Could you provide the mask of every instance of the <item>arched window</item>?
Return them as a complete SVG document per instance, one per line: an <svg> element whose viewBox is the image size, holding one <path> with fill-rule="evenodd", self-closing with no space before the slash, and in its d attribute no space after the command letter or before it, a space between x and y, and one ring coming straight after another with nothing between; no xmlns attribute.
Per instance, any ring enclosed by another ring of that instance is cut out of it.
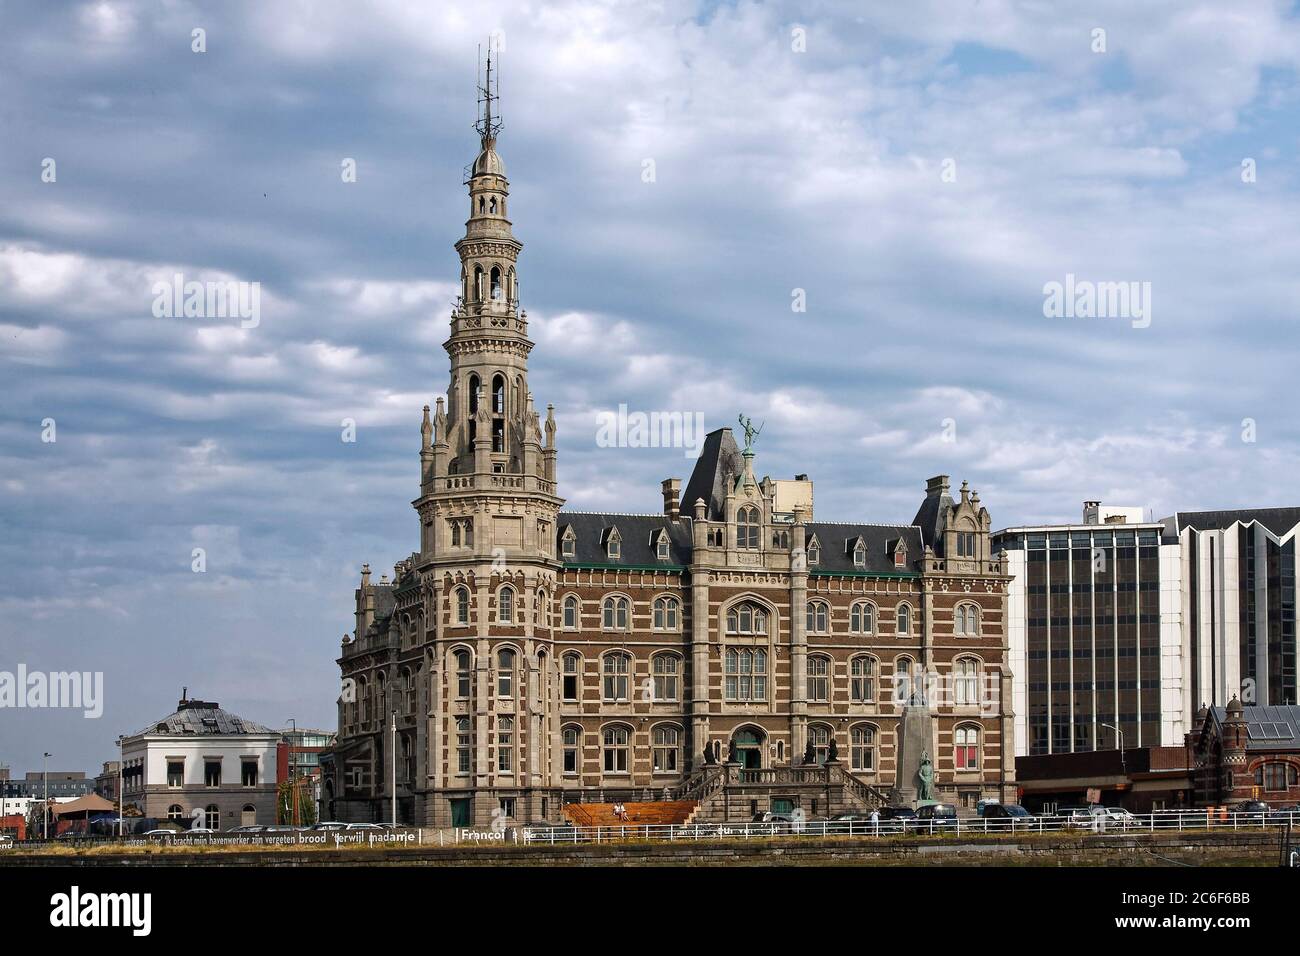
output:
<svg viewBox="0 0 1300 956"><path fill-rule="evenodd" d="M620 596L605 597L603 604L602 619L603 628L607 630L627 630L629 620L629 602L627 598Z"/></svg>
<svg viewBox="0 0 1300 956"><path fill-rule="evenodd" d="M494 301L500 301L503 297L503 293L501 283L501 269L497 266L493 266L490 273L491 289L491 296ZM495 205L495 199L492 204Z"/></svg>
<svg viewBox="0 0 1300 956"><path fill-rule="evenodd" d="M963 725L956 728L954 735L954 762L956 770L977 770L980 765L979 746L979 729L972 725Z"/></svg>
<svg viewBox="0 0 1300 956"><path fill-rule="evenodd" d="M513 717L503 715L497 718L497 768L500 773L513 773L514 733L514 721Z"/></svg>
<svg viewBox="0 0 1300 956"><path fill-rule="evenodd" d="M184 811L181 805L177 804L173 804L168 807L167 814L167 819L174 821L182 821L184 818Z"/></svg>
<svg viewBox="0 0 1300 956"><path fill-rule="evenodd" d="M653 693L655 702L678 700L678 683L679 659L675 654L658 654L652 659Z"/></svg>
<svg viewBox="0 0 1300 956"><path fill-rule="evenodd" d="M574 595L567 595L564 600L563 605L563 628L566 630L576 630L578 626L579 606L578 598Z"/></svg>
<svg viewBox="0 0 1300 956"><path fill-rule="evenodd" d="M622 701L628 699L629 674L631 661L630 656L624 652L614 652L605 656L603 664L603 696L606 701Z"/></svg>
<svg viewBox="0 0 1300 956"><path fill-rule="evenodd" d="M576 701L580 699L581 656L575 652L568 652L562 657L562 672L563 682L562 691L563 699L567 701Z"/></svg>
<svg viewBox="0 0 1300 956"><path fill-rule="evenodd" d="M454 521L450 521L451 537L451 544L455 547L459 547L461 543L461 534L459 522Z"/></svg>
<svg viewBox="0 0 1300 956"><path fill-rule="evenodd" d="M414 713L416 705L416 684L412 671L408 668L403 670L401 674L405 713L410 714Z"/></svg>
<svg viewBox="0 0 1300 956"><path fill-rule="evenodd" d="M875 606L868 602L857 602L852 605L850 613L850 629L851 633L868 634L874 633L875 625Z"/></svg>
<svg viewBox="0 0 1300 956"><path fill-rule="evenodd" d="M469 651L465 649L460 649L455 652L454 657L455 666L457 699L466 700L471 697L472 658Z"/></svg>
<svg viewBox="0 0 1300 956"><path fill-rule="evenodd" d="M489 212L494 215L496 214L498 204L497 197L494 196L490 198L489 205Z"/></svg>
<svg viewBox="0 0 1300 956"><path fill-rule="evenodd" d="M513 690L516 655L513 649L503 648L498 651L497 660L497 696L507 698L512 696Z"/></svg>
<svg viewBox="0 0 1300 956"><path fill-rule="evenodd" d="M1283 792L1298 785L1298 772L1295 765L1279 761L1265 762L1254 770L1254 782L1256 787L1261 787L1267 792Z"/></svg>
<svg viewBox="0 0 1300 956"><path fill-rule="evenodd" d="M767 652L760 648L728 648L725 655L724 691L727 699L738 701L762 701L766 699Z"/></svg>
<svg viewBox="0 0 1300 956"><path fill-rule="evenodd" d="M809 633L824 633L828 632L829 616L828 604L820 601L812 601L807 604L807 615L806 628Z"/></svg>
<svg viewBox="0 0 1300 956"><path fill-rule="evenodd" d="M853 657L850 662L851 680L851 700L855 703L867 703L874 702L875 692L876 660L866 654Z"/></svg>
<svg viewBox="0 0 1300 956"><path fill-rule="evenodd" d="M482 301L483 287L483 270L481 266L476 265L474 272L474 301ZM483 200L480 196L480 212L482 209Z"/></svg>
<svg viewBox="0 0 1300 956"><path fill-rule="evenodd" d="M579 771L579 763L582 731L580 727L573 725L563 727L562 734L563 762L563 773L567 775L576 775Z"/></svg>
<svg viewBox="0 0 1300 956"><path fill-rule="evenodd" d="M979 674L980 666L979 661L973 658L960 658L955 661L954 668L954 703L959 706L979 704Z"/></svg>
<svg viewBox="0 0 1300 956"><path fill-rule="evenodd" d="M897 606L896 617L896 633L900 635L906 635L910 634L911 628L911 608L909 604L903 603Z"/></svg>
<svg viewBox="0 0 1300 956"><path fill-rule="evenodd" d="M538 627L550 628L550 607L548 595L545 589L538 589L536 592L536 623Z"/></svg>
<svg viewBox="0 0 1300 956"><path fill-rule="evenodd" d="M876 730L872 725L856 725L851 732L851 770L859 772L874 772L876 768Z"/></svg>
<svg viewBox="0 0 1300 956"><path fill-rule="evenodd" d="M358 704L359 718L359 723L364 726L369 722L370 716L371 702L368 684L365 678L364 677L357 679L356 688L356 695Z"/></svg>
<svg viewBox="0 0 1300 956"><path fill-rule="evenodd" d="M629 733L626 727L616 725L603 729L603 762L604 772L624 774L629 772Z"/></svg>
<svg viewBox="0 0 1300 956"><path fill-rule="evenodd" d="M472 767L472 733L471 722L469 718L464 716L456 718L457 774L469 774Z"/></svg>
<svg viewBox="0 0 1300 956"><path fill-rule="evenodd" d="M220 830L220 808L215 804L208 804L205 809L205 827L212 830Z"/></svg>
<svg viewBox="0 0 1300 956"><path fill-rule="evenodd" d="M828 702L830 698L830 658L818 655L807 658L808 676L807 682L808 690L808 700L815 702Z"/></svg>
<svg viewBox="0 0 1300 956"><path fill-rule="evenodd" d="M814 724L809 727L808 733L815 763L820 766L826 763L829 753L830 729L824 725Z"/></svg>
<svg viewBox="0 0 1300 956"><path fill-rule="evenodd" d="M975 637L979 635L979 609L975 604L965 603L957 606L955 610L955 633L959 636Z"/></svg>
<svg viewBox="0 0 1300 956"><path fill-rule="evenodd" d="M746 506L737 511L737 549L757 550L759 546L760 516L757 508Z"/></svg>
<svg viewBox="0 0 1300 956"><path fill-rule="evenodd" d="M459 625L468 625L470 622L470 606L468 589L464 587L458 587L455 592L456 612L456 623Z"/></svg>
<svg viewBox="0 0 1300 956"><path fill-rule="evenodd" d="M654 607L653 625L655 630L666 630L675 631L678 627L678 620L679 604L675 598L665 596L655 600Z"/></svg>
<svg viewBox="0 0 1300 956"><path fill-rule="evenodd" d="M767 634L767 615L765 610L758 606L749 602L743 602L729 609L727 617L727 634Z"/></svg>
<svg viewBox="0 0 1300 956"><path fill-rule="evenodd" d="M497 612L498 623L505 624L514 624L515 593L513 588L507 585L502 587L498 593Z"/></svg>
<svg viewBox="0 0 1300 956"><path fill-rule="evenodd" d="M906 656L896 659L894 667L894 689L893 698L895 703L901 704L906 703L910 700L912 693L912 673L913 663L911 658Z"/></svg>
<svg viewBox="0 0 1300 956"><path fill-rule="evenodd" d="M506 381L504 376L497 374L493 380L492 411L496 414L504 414L506 410Z"/></svg>
<svg viewBox="0 0 1300 956"><path fill-rule="evenodd" d="M680 742L680 731L675 727L662 725L655 728L653 735L653 772L657 774L668 774L677 773L679 768Z"/></svg>

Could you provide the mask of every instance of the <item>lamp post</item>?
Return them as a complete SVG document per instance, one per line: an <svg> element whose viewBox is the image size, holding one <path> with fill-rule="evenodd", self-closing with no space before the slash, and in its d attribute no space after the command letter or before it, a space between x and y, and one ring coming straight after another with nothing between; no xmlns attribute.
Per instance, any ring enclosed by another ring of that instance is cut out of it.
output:
<svg viewBox="0 0 1300 956"><path fill-rule="evenodd" d="M1114 730L1117 735L1117 742L1121 757L1121 767L1122 773L1126 774L1124 739L1123 732L1118 726L1104 723L1100 723L1099 726Z"/></svg>
<svg viewBox="0 0 1300 956"><path fill-rule="evenodd" d="M291 730L287 750L287 759L289 764L292 801L292 814L294 827L299 825L299 815L298 796L296 776L296 765L294 759L293 742L296 736L296 719L290 717Z"/></svg>
<svg viewBox="0 0 1300 956"><path fill-rule="evenodd" d="M119 765L117 787L117 801L119 810L118 829L119 840L124 837L124 805L123 782L124 746L124 735L119 735L117 742L119 749Z"/></svg>
<svg viewBox="0 0 1300 956"><path fill-rule="evenodd" d="M44 839L48 841L49 804L48 803L48 758L52 755L48 752L43 752L43 785L44 789L43 810L43 823Z"/></svg>
<svg viewBox="0 0 1300 956"><path fill-rule="evenodd" d="M391 796L391 822L394 828L397 826L397 806L396 773L397 752L396 747L397 739L396 708L392 711L391 730L391 737L389 758L390 768Z"/></svg>

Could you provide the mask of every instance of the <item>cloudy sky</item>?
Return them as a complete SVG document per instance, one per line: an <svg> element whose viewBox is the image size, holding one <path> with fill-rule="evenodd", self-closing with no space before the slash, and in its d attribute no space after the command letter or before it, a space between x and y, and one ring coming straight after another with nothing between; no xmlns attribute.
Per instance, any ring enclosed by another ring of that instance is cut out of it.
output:
<svg viewBox="0 0 1300 956"><path fill-rule="evenodd" d="M0 710L0 764L92 770L114 755L113 739L170 712L183 687L265 724L333 725L337 656L361 562L385 570L415 549L420 408L447 386L445 338L466 204L461 171L474 155L476 49L492 33L502 40L503 155L508 166L537 401L557 406L560 490L575 509L656 510L660 479L688 472L681 450L598 448L597 413L617 407L702 413L710 429L746 413L766 425L758 444L760 474L813 476L820 520L910 521L930 474L971 480L999 526L1076 518L1083 498L1172 510L1299 504L1294 396L1300 202L1297 170L1300 22L1294 5L1270 2L740 2L478 2L209 4L0 2L0 541L0 669L104 671L104 714ZM260 283L260 321L154 317L154 283L180 272L188 279ZM1045 284L1075 281L1149 283L1148 320L1044 316ZM341 441L342 420L356 421L356 442ZM192 571L193 549L205 549L206 572Z"/></svg>

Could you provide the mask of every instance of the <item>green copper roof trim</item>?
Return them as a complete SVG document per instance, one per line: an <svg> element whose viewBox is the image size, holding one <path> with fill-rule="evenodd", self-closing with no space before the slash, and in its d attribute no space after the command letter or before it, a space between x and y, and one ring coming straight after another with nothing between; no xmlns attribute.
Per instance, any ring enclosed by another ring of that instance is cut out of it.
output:
<svg viewBox="0 0 1300 956"><path fill-rule="evenodd" d="M683 573L687 570L685 566L675 565L636 565L589 563L566 563L562 564L564 570L621 570L644 571L663 571L671 573Z"/></svg>
<svg viewBox="0 0 1300 956"><path fill-rule="evenodd" d="M923 577L920 572L888 572L857 570L834 570L812 569L808 572L810 576L831 577L857 577L903 579L911 579Z"/></svg>

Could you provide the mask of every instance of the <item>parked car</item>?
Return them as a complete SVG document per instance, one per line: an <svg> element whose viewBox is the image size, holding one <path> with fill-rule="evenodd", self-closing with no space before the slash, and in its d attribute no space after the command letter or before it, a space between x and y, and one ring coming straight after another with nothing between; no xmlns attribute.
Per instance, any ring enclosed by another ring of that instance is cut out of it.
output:
<svg viewBox="0 0 1300 956"><path fill-rule="evenodd" d="M921 832L937 832L942 830L958 828L958 819L956 805L944 803L932 803L921 806L916 812L916 818L911 827Z"/></svg>
<svg viewBox="0 0 1300 956"><path fill-rule="evenodd" d="M1252 800L1238 803L1228 807L1230 812L1239 816L1254 820L1263 820L1270 811L1268 804L1262 801Z"/></svg>
<svg viewBox="0 0 1300 956"><path fill-rule="evenodd" d="M1068 828L1094 828L1096 822L1090 808L1081 806L1058 807L1055 815Z"/></svg>
<svg viewBox="0 0 1300 956"><path fill-rule="evenodd" d="M375 823L350 823L345 826L345 830L355 830L382 831L384 827Z"/></svg>
<svg viewBox="0 0 1300 956"><path fill-rule="evenodd" d="M1134 815L1125 808L1094 806L1088 811L1093 815L1097 829L1126 829L1137 825L1138 821Z"/></svg>
<svg viewBox="0 0 1300 956"><path fill-rule="evenodd" d="M1300 804L1276 807L1269 812L1267 819L1271 823L1284 824L1289 822L1296 826L1300 826Z"/></svg>
<svg viewBox="0 0 1300 956"><path fill-rule="evenodd" d="M976 803L975 810L977 815L982 817L987 816L985 811L987 807L997 805L1001 802L996 799L982 799Z"/></svg>
<svg viewBox="0 0 1300 956"><path fill-rule="evenodd" d="M832 834L866 834L874 832L870 814L859 811L851 812L843 812L835 815L825 822L824 832ZM875 829L879 829L879 818Z"/></svg>
<svg viewBox="0 0 1300 956"><path fill-rule="evenodd" d="M310 829L314 831L338 831L347 829L348 824L336 821L323 821L313 825Z"/></svg>
<svg viewBox="0 0 1300 956"><path fill-rule="evenodd" d="M987 802L982 809L981 817L986 821L985 826L988 830L1003 829L1014 829L1020 826L1028 826L1035 818L1022 805L1013 803L1006 804Z"/></svg>
<svg viewBox="0 0 1300 956"><path fill-rule="evenodd" d="M170 829L160 828L147 831L142 835L149 840L159 842L169 842L176 836L177 831Z"/></svg>
<svg viewBox="0 0 1300 956"><path fill-rule="evenodd" d="M262 832L266 829L264 825L242 825L231 829L231 833L245 834L258 833Z"/></svg>
<svg viewBox="0 0 1300 956"><path fill-rule="evenodd" d="M910 807L900 806L888 806L880 809L881 827L881 833L899 833L906 832L908 828L915 820L917 816L916 810Z"/></svg>

